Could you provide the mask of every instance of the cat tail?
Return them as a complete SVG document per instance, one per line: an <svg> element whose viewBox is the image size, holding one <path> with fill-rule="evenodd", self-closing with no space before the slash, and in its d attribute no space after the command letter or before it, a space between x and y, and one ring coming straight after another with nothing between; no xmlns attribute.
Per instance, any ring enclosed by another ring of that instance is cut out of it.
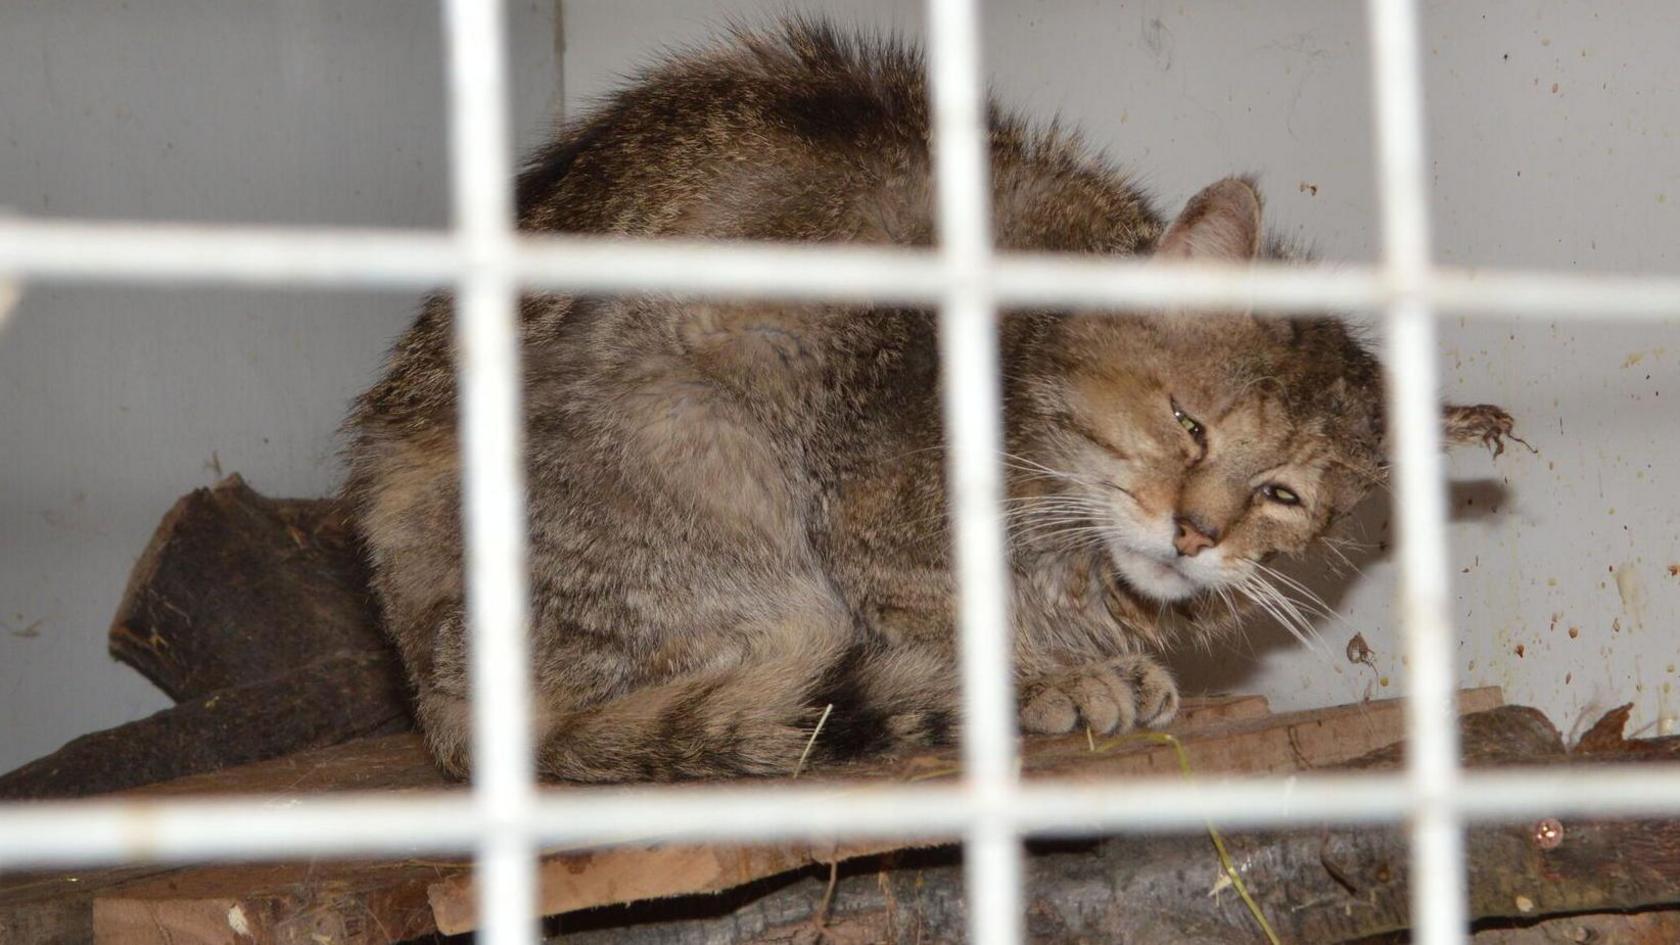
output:
<svg viewBox="0 0 1680 945"><path fill-rule="evenodd" d="M931 656L859 646L815 664L809 658L759 661L700 675L679 678L543 721L537 765L543 779L588 782L658 781L747 776L791 776L803 764L808 767L949 742L954 730L956 696L950 666Z"/></svg>

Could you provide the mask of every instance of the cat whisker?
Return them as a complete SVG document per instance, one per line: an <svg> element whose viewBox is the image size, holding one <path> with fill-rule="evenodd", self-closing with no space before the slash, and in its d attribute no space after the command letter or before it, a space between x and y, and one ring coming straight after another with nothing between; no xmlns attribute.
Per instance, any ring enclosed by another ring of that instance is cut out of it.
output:
<svg viewBox="0 0 1680 945"><path fill-rule="evenodd" d="M1341 619L1339 614L1312 590L1293 577L1255 561L1254 565L1261 573L1282 584L1306 599L1297 602L1314 610L1320 616L1334 620Z"/></svg>
<svg viewBox="0 0 1680 945"><path fill-rule="evenodd" d="M1100 528L1105 527L1086 513L1075 511L1042 511L1029 515L1007 518L1006 522L1014 530L1028 529L1037 526L1081 526Z"/></svg>
<svg viewBox="0 0 1680 945"><path fill-rule="evenodd" d="M1297 601L1274 585L1267 586L1277 607L1291 618L1292 623L1300 629L1303 636L1311 639L1315 648L1322 638L1308 613L1303 613L1301 602Z"/></svg>
<svg viewBox="0 0 1680 945"><path fill-rule="evenodd" d="M1017 530L1014 534L1017 540L1051 537L1074 540L1073 545L1082 544L1085 540L1100 538L1107 534L1107 530L1097 526L1055 523L1046 523Z"/></svg>
<svg viewBox="0 0 1680 945"><path fill-rule="evenodd" d="M1363 575L1362 571L1342 549L1337 543L1326 537L1320 537L1319 541L1323 542L1330 555L1334 556L1335 561L1327 561L1338 575L1343 575L1350 572L1356 575Z"/></svg>
<svg viewBox="0 0 1680 945"><path fill-rule="evenodd" d="M1218 595L1225 604L1230 614L1231 624L1233 628L1241 623L1241 617L1230 589L1222 586L1216 588ZM1211 655L1211 640L1204 638L1206 651Z"/></svg>
<svg viewBox="0 0 1680 945"><path fill-rule="evenodd" d="M1108 514L1109 510L1095 502L1078 496L1053 495L1049 496L1028 496L1006 497L1001 501L1004 507L1002 516L1006 523L1022 520L1041 511L1070 513L1092 518ZM902 521L902 526L908 529L918 529L946 521L948 517L947 511L942 509L934 514Z"/></svg>
<svg viewBox="0 0 1680 945"><path fill-rule="evenodd" d="M1089 500L1070 497L1016 497L1003 500L1005 508L1011 510L1029 510L1043 508L1065 508L1097 513L1106 511L1100 504Z"/></svg>
<svg viewBox="0 0 1680 945"><path fill-rule="evenodd" d="M1248 600L1278 623L1286 627L1293 634L1299 637L1298 633L1282 616L1268 598L1264 595L1249 580L1245 579L1232 585L1233 589L1243 594Z"/></svg>
<svg viewBox="0 0 1680 945"><path fill-rule="evenodd" d="M1078 514L1094 519L1106 518L1112 515L1112 510L1088 501L1059 499L1053 500L1041 500L1032 501L1005 500L1004 514L1014 516L1059 512Z"/></svg>
<svg viewBox="0 0 1680 945"><path fill-rule="evenodd" d="M1048 478L1093 487L1100 484L1088 477L1056 469L1019 455L1005 452L1001 454L1003 464L1007 467L1022 472L1030 473L1039 478Z"/></svg>
<svg viewBox="0 0 1680 945"><path fill-rule="evenodd" d="M1321 656L1327 658L1328 652L1323 643L1322 638L1310 621L1301 611L1299 603L1290 598L1268 581L1261 571L1252 570L1233 586L1246 594L1301 643Z"/></svg>

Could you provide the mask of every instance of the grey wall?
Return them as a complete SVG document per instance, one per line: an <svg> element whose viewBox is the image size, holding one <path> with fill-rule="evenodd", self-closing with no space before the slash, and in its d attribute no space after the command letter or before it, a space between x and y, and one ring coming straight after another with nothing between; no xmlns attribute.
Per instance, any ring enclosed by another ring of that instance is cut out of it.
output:
<svg viewBox="0 0 1680 945"><path fill-rule="evenodd" d="M105 657L104 634L131 563L175 496L239 470L257 489L281 496L330 492L339 477L334 431L350 397L370 380L384 349L413 314L414 294L65 287L30 287L0 338L0 771L51 750L73 735L135 718L169 704L149 683ZM31 216L254 223L441 226L449 213L439 4L404 0L149 0L13 0L0 6L0 206ZM545 134L558 96L557 33L549 0L510 3L512 54L520 84L515 123L527 145Z"/></svg>
<svg viewBox="0 0 1680 945"><path fill-rule="evenodd" d="M161 708L163 697L103 655L103 633L129 564L172 499L233 469L270 494L323 494L337 482L333 426L413 307L411 296L110 288L31 289L0 342L0 769L41 753L73 735ZM254 222L439 225L447 212L436 4L373 0L157 0L153 2L14 0L0 8L0 201L28 214ZM1680 398L1680 328L1479 321L1442 320L1442 373L1449 398L1506 404L1541 453L1456 454L1452 561L1464 682L1505 685L1511 699L1542 706L1565 728L1604 706L1635 700L1634 726L1659 726L1674 716L1677 525L1673 398ZM1372 260L1377 248L1362 4L1292 0L1019 2L987 5L987 65L1001 96L1039 116L1058 112L1140 175L1170 211L1197 187L1234 170L1260 174L1272 223L1334 260ZM1622 271L1680 271L1680 161L1675 160L1680 100L1671 50L1680 44L1680 10L1664 0L1615 4L1555 0L1512 4L1429 3L1426 24L1438 256L1455 264ZM1281 706L1333 703L1404 690L1381 501L1361 518L1369 551L1352 550L1363 576L1318 583L1343 616L1323 623L1324 652L1305 651L1274 630L1186 670L1191 684L1265 691ZM572 0L566 4L565 101L583 105L658 46L702 38L727 16L791 8L821 10L860 24L920 32L920 1ZM555 86L555 32L546 0L518 0L512 29L523 142L541 136ZM1348 665L1342 647L1358 631L1376 652L1375 667Z"/></svg>
<svg viewBox="0 0 1680 945"><path fill-rule="evenodd" d="M1680 561L1677 419L1667 400L1680 400L1680 328L1473 321L1448 314L1441 337L1444 394L1453 400L1499 402L1512 410L1539 456L1517 447L1495 461L1474 449L1453 456L1452 554L1463 683L1504 685L1511 700L1541 706L1566 730L1608 706L1635 701L1632 728L1673 727L1679 578L1668 570ZM1067 0L1003 3L986 3L986 65L1001 98L1041 117L1059 113L1142 178L1170 212L1199 187L1234 170L1259 173L1273 227L1311 243L1327 260L1370 261L1377 253L1364 4L1321 0ZM1427 3L1425 24L1437 256L1459 265L1618 272L1680 271L1680 79L1670 51L1680 44L1680 8L1665 0L1604 4L1589 0L1500 4ZM1325 643L1317 654L1269 629L1209 660L1183 660L1188 684L1265 691L1280 707L1326 704L1403 692L1406 674L1396 633L1394 568L1385 549L1387 509L1379 498L1357 523L1369 550L1349 549L1363 575L1313 581L1343 616L1320 623ZM573 108L613 86L619 72L658 45L700 39L727 17L757 18L782 9L826 11L843 21L920 33L921 3L868 0L822 3L738 0L575 0L567 4L566 90ZM1348 664L1344 646L1359 631L1375 652L1374 667Z"/></svg>

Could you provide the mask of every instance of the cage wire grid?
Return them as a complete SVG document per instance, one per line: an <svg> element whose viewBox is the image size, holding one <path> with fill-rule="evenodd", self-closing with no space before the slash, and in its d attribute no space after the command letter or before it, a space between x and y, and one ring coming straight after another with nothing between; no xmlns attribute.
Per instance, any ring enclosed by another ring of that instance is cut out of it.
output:
<svg viewBox="0 0 1680 945"><path fill-rule="evenodd" d="M456 290L476 771L470 795L289 797L175 801L105 800L0 805L0 867L474 851L484 943L522 945L536 941L535 858L540 847L640 841L953 836L964 839L970 939L980 945L1017 945L1022 936L1022 835L1194 829L1210 818L1229 826L1405 821L1411 831L1414 940L1424 945L1463 943L1466 932L1464 822L1546 816L1680 814L1680 765L1549 772L1463 772L1458 763L1433 312L1654 320L1680 312L1680 279L1457 270L1431 265L1416 0L1369 0L1383 257L1379 265L1347 268L1216 267L992 253L977 0L928 0L939 241L936 251L661 243L515 234L501 0L445 0L454 228L444 232L0 220L0 274L34 280L428 287L444 283ZM938 304L962 644L964 779L953 785L631 787L538 794L532 768L516 303L520 289L672 292ZM1190 306L1243 305L1261 312L1384 309L1389 406L1395 438L1402 609L1411 674L1405 770L1399 774L1052 785L1019 783L1007 622L1008 576L1001 519L1000 398L994 319L1000 304L1152 306L1170 302Z"/></svg>

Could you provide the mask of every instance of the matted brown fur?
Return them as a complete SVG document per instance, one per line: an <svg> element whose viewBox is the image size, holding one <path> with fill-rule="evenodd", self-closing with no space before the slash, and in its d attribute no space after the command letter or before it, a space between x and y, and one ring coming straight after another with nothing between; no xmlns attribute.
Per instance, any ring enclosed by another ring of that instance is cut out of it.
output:
<svg viewBox="0 0 1680 945"><path fill-rule="evenodd" d="M601 781L789 773L825 706L834 707L813 754L821 761L949 739L956 714L955 641L934 315L925 309L542 295L522 301L533 630L541 773L551 779ZM1337 321L1039 311L1011 313L1002 323L1014 626L1024 728L1112 731L1171 718L1178 692L1151 653L1178 640L1228 632L1273 554L1299 554L1382 476L1379 370L1365 348ZM816 24L795 23L669 60L611 98L540 153L518 184L520 222L526 229L634 236L929 245L933 230L926 94L920 57L899 45L853 39ZM387 622L416 689L420 722L445 769L468 770L456 411L447 298L432 299L353 414L349 485ZM1248 181L1223 180L1201 193L1170 231L1128 180L1059 131L1037 131L994 107L991 141L996 242L1004 249L1242 261L1261 251L1260 201ZM1482 437L1503 412L1454 414L1460 438Z"/></svg>

